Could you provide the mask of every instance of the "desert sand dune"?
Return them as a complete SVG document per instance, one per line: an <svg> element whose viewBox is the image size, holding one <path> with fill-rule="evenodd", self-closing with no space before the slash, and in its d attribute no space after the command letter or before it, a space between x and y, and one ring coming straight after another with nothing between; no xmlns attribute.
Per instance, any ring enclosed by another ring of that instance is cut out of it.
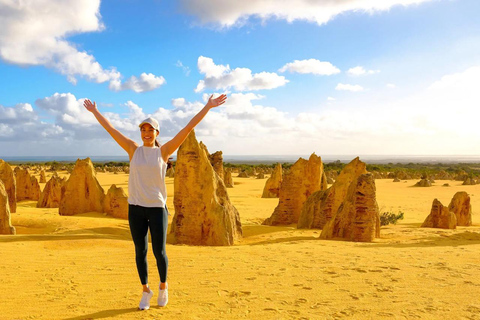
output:
<svg viewBox="0 0 480 320"><path fill-rule="evenodd" d="M170 261L169 276L170 301L166 308L153 307L145 312L136 310L141 291L135 267L134 250L126 220L112 218L101 213L85 213L72 216L60 216L57 208L36 208L36 201L20 201L11 219L18 235L0 235L0 291L0 319L157 319L162 317L175 319L479 319L480 309L480 257L480 185L462 186L462 181L436 181L431 188L413 188L414 181L395 183L390 180L376 180L377 198L380 211L405 212L405 218L396 225L382 226L381 237L370 243L319 240L320 230L297 229L296 225L273 227L260 224L271 215L278 203L278 199L261 199L265 180L233 177L235 187L228 190L230 199L239 212L243 228L243 238L232 247L207 247L166 244ZM419 228L430 211L434 197L448 204L457 191L466 191L471 197L473 227L458 226L455 230ZM113 183L127 190L128 174L96 173L100 184L106 191ZM152 250L148 254L151 285L156 292L159 281ZM169 209L173 211L173 177L167 180ZM66 176L67 172L59 172L60 176ZM448 182L452 187L441 187ZM47 172L47 182L52 173Z"/></svg>

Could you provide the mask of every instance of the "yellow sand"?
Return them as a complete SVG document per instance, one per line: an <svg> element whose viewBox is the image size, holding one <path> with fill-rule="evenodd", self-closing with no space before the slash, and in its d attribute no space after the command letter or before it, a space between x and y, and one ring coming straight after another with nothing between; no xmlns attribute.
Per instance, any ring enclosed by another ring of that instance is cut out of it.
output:
<svg viewBox="0 0 480 320"><path fill-rule="evenodd" d="M66 217L58 216L58 209L37 209L33 201L21 201L11 219L19 234L12 236L0 236L0 319L160 319L276 319L480 319L480 218L475 213L480 211L480 186L461 186L459 182L439 181L432 188L411 188L415 181L394 183L390 180L377 180L377 198L382 211L405 212L405 219L394 226L382 227L381 238L372 243L318 240L319 230L297 230L295 226L283 227L261 226L261 221L271 215L279 199L260 199L265 180L234 177L235 187L228 190L231 200L240 213L245 237L234 247L198 247L168 244L170 301L166 308L157 307L155 294L150 311L137 311L141 288L135 266L133 245L129 232L128 222L95 213ZM435 196L446 206L456 191L467 191L472 197L474 226L448 230L418 228L429 212ZM128 176L124 174L99 173L98 177L105 190L113 183L126 188ZM159 279L151 249L148 254L151 286L156 293ZM169 207L173 214L173 179L168 179ZM441 187L446 182L452 187Z"/></svg>

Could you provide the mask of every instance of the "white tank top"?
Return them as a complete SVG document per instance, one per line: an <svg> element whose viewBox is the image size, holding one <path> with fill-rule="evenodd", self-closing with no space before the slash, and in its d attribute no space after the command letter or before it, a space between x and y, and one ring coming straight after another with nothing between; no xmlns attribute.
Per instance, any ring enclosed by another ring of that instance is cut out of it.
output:
<svg viewBox="0 0 480 320"><path fill-rule="evenodd" d="M129 192L128 203L133 205L137 205L145 207L166 207L167 192L166 191L165 178L167 165L162 157L160 147L148 147L140 146L135 151L132 159L130 163L130 170L128 188Z"/></svg>

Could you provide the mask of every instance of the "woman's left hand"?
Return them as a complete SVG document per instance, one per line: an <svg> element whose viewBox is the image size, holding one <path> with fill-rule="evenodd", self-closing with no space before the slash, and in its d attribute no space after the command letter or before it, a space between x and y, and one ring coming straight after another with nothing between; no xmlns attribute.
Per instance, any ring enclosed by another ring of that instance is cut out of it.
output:
<svg viewBox="0 0 480 320"><path fill-rule="evenodd" d="M213 94L212 94L209 99L206 105L207 106L210 108L218 107L219 106L225 103L227 96L226 94L223 94L218 97L214 99L213 98Z"/></svg>

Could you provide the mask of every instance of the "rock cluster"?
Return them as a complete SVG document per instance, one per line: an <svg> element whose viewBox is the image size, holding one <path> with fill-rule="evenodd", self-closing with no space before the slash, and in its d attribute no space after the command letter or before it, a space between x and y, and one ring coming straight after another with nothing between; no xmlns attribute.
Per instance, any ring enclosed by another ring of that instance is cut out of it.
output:
<svg viewBox="0 0 480 320"><path fill-rule="evenodd" d="M53 175L50 179L46 184L43 191L40 196L39 200L37 203L37 208L59 208L62 194L62 188L65 186L66 180L61 178L57 175Z"/></svg>
<svg viewBox="0 0 480 320"><path fill-rule="evenodd" d="M315 193L308 199L303 208L297 225L298 228L317 228L322 229L325 225L333 216L337 212L339 208L346 199L350 186L363 174L367 173L366 168L366 164L357 157L344 167L344 168L338 176L335 182L330 188L325 191L319 191Z"/></svg>
<svg viewBox="0 0 480 320"><path fill-rule="evenodd" d="M37 179L29 173L28 169L23 169L17 166L14 171L15 175L16 183L16 195L17 201L26 200L34 200L38 201L40 196L40 186Z"/></svg>
<svg viewBox="0 0 480 320"><path fill-rule="evenodd" d="M108 190L104 200L104 212L112 217L124 219L128 219L128 197L122 187L117 187L114 183Z"/></svg>
<svg viewBox="0 0 480 320"><path fill-rule="evenodd" d="M312 154L308 161L301 158L293 165L288 173L284 175L280 188L279 195L279 203L272 215L262 223L266 225L286 225L298 222L303 206L310 195L321 189L321 181L323 174L323 164L320 157Z"/></svg>
<svg viewBox="0 0 480 320"><path fill-rule="evenodd" d="M339 209L326 224L323 229L320 238L325 239L342 238L347 240L363 242L369 242L380 236L380 219L378 206L376 200L376 194L375 181L373 175L368 173L360 175L349 187L347 195Z"/></svg>
<svg viewBox="0 0 480 320"><path fill-rule="evenodd" d="M436 228L451 229L455 229L457 224L456 217L454 213L450 211L448 207L442 205L442 204L438 199L434 199L432 206L431 211L424 222L420 227Z"/></svg>
<svg viewBox="0 0 480 320"><path fill-rule="evenodd" d="M72 172L65 186L65 191L61 198L59 210L59 215L73 215L88 212L103 212L103 204L105 195L104 191L96 177L96 173L90 158L87 158L82 160L78 159Z"/></svg>
<svg viewBox="0 0 480 320"><path fill-rule="evenodd" d="M174 243L194 245L207 245L218 246L233 245L235 240L239 239L242 235L242 229L239 215L237 210L230 202L224 182L214 170L208 157L206 149L197 142L194 131L192 131L180 147L177 153L176 171L174 181L174 197L175 215L172 222L171 229Z"/></svg>
<svg viewBox="0 0 480 320"><path fill-rule="evenodd" d="M9 205L10 213L16 213L16 204L17 200L16 195L16 183L15 176L13 171L8 163L1 159L0 160L0 181L2 181L6 190L8 197L8 201Z"/></svg>
<svg viewBox="0 0 480 320"><path fill-rule="evenodd" d="M475 180L471 178L467 178L467 180L466 178L462 185L476 185L476 181Z"/></svg>
<svg viewBox="0 0 480 320"><path fill-rule="evenodd" d="M269 179L267 179L262 195L262 198L278 198L279 196L279 191L282 180L282 167L280 163L277 163L277 164L272 174Z"/></svg>

